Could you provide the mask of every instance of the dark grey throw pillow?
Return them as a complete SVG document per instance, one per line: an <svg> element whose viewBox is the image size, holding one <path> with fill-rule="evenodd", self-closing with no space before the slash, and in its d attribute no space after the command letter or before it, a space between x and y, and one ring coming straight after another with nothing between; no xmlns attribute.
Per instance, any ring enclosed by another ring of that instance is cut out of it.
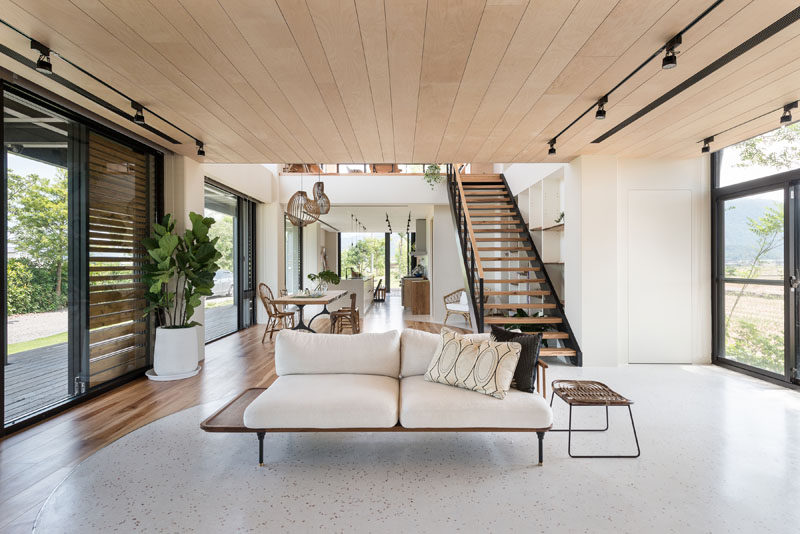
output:
<svg viewBox="0 0 800 534"><path fill-rule="evenodd" d="M531 334L523 334L519 332L514 332L492 325L492 330L491 334L493 339L500 342L515 342L520 344L522 348L517 366L514 373L514 384L511 386L519 390L531 393L535 392L535 384L538 361L542 338L541 333Z"/></svg>

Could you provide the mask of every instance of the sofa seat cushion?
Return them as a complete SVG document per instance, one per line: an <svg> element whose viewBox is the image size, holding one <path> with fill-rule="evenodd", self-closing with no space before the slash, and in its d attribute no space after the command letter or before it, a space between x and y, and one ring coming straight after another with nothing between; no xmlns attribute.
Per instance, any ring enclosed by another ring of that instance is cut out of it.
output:
<svg viewBox="0 0 800 534"><path fill-rule="evenodd" d="M282 375L246 408L244 414L244 425L249 428L318 428L322 429L337 428L386 428L395 426L398 422L399 400L399 382L397 378L374 375L344 374Z"/></svg>
<svg viewBox="0 0 800 534"><path fill-rule="evenodd" d="M400 424L407 428L528 428L545 429L551 427L553 419L552 411L547 402L541 395L511 389L503 400L471 391L437 383L426 381L422 375L402 378L400 388Z"/></svg>

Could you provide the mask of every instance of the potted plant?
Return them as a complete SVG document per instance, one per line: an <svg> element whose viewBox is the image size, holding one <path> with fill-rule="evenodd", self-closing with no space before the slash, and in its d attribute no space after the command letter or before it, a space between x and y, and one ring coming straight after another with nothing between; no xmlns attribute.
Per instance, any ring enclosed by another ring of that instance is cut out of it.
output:
<svg viewBox="0 0 800 534"><path fill-rule="evenodd" d="M324 293L328 288L329 284L335 285L340 283L340 277L335 272L328 270L324 270L319 273L315 274L312 273L307 276L310 281L317 284L313 291L316 293Z"/></svg>
<svg viewBox="0 0 800 534"><path fill-rule="evenodd" d="M200 344L200 324L191 320L196 308L202 304L201 297L211 296L215 273L219 268L216 262L222 256L216 247L218 237L209 239L209 230L215 220L192 212L188 215L192 226L181 236L174 234L175 222L171 215L166 215L160 224L155 223L152 237L141 240L152 261L144 266L144 278L147 288L145 296L148 303L145 313L155 312L158 324L154 352L154 368L147 375L153 379L174 380L192 376L199 372L198 359Z"/></svg>
<svg viewBox="0 0 800 534"><path fill-rule="evenodd" d="M430 164L425 167L423 178L426 183L433 189L440 183L445 180L445 176L441 174L441 167L437 164Z"/></svg>

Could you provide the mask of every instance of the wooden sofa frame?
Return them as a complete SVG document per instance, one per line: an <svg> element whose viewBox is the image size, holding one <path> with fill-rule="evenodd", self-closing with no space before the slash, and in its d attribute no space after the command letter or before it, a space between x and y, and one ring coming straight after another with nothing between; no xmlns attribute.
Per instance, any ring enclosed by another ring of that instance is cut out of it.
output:
<svg viewBox="0 0 800 534"><path fill-rule="evenodd" d="M549 431L552 427L542 428L510 428L488 427L442 428L406 428L398 424L393 427L385 428L270 428L260 429L245 427L243 420L244 411L254 399L268 388L249 388L213 413L200 424L200 428L207 432L236 433L255 433L258 439L259 457L259 465L264 466L264 440L266 433L274 433L335 432L536 432L538 439L538 465L543 465L543 441L545 432ZM543 382L546 386L546 372L547 364L540 360L537 375L537 391L541 392L539 378L541 374ZM547 393L542 393L545 398Z"/></svg>

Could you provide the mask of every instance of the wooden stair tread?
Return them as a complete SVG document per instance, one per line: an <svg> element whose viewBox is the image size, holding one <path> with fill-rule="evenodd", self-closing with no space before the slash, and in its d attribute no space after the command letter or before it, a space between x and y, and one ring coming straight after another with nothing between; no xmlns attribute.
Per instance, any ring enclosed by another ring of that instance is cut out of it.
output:
<svg viewBox="0 0 800 534"><path fill-rule="evenodd" d="M478 247L477 250L480 251L531 251L532 247L528 246L520 247L506 246L508 247L499 246L501 247Z"/></svg>
<svg viewBox="0 0 800 534"><path fill-rule="evenodd" d="M573 349L561 347L541 347L539 354L541 356L575 356L577 352Z"/></svg>
<svg viewBox="0 0 800 534"><path fill-rule="evenodd" d="M484 284L499 284L503 283L518 284L524 283L527 284L532 283L536 283L540 284L545 282L545 279L533 278L535 279L522 278L517 279L484 279Z"/></svg>
<svg viewBox="0 0 800 534"><path fill-rule="evenodd" d="M474 213L470 212L471 218L495 217L505 217L517 215L512 211L507 212L500 212L478 213Z"/></svg>
<svg viewBox="0 0 800 534"><path fill-rule="evenodd" d="M483 204L479 207L475 206L471 206L472 202L468 201L467 204L468 204L467 208L471 216L473 211L487 210L492 209L501 209L508 208L514 204L510 203L511 202L500 204Z"/></svg>
<svg viewBox="0 0 800 534"><path fill-rule="evenodd" d="M521 237L476 237L475 240L476 242L497 241L527 241L527 238Z"/></svg>
<svg viewBox="0 0 800 534"><path fill-rule="evenodd" d="M485 256L480 257L481 262L490 261L538 261L536 257L531 256L517 257L509 256L505 257Z"/></svg>
<svg viewBox="0 0 800 534"><path fill-rule="evenodd" d="M484 323L487 324L558 324L562 322L562 318L549 316L541 317L499 317L492 316L488 317L484 317Z"/></svg>
<svg viewBox="0 0 800 534"><path fill-rule="evenodd" d="M553 309L556 307L555 303L514 303L510 304L502 303L498 304L486 303L484 305L484 309L505 309L509 310L524 309Z"/></svg>
<svg viewBox="0 0 800 534"><path fill-rule="evenodd" d="M516 295L521 296L549 296L551 292L548 290L525 290L517 291L515 290L501 291L484 291L484 296Z"/></svg>
<svg viewBox="0 0 800 534"><path fill-rule="evenodd" d="M523 224L519 222L514 220L510 220L506 221L472 221L472 226L481 225L494 225L498 226L505 225L514 225L518 226Z"/></svg>
<svg viewBox="0 0 800 534"><path fill-rule="evenodd" d="M497 183L501 184L503 183L499 176L494 177L482 176L477 176L473 175L471 176L468 175L464 176L463 175L461 180L463 184L470 183Z"/></svg>
<svg viewBox="0 0 800 534"><path fill-rule="evenodd" d="M526 266L524 267L485 267L483 271L494 272L524 272L539 271L542 269L539 267L532 267Z"/></svg>
<svg viewBox="0 0 800 534"><path fill-rule="evenodd" d="M480 184L464 184L463 187L465 190L465 192L469 190L494 189L502 189L504 185Z"/></svg>
<svg viewBox="0 0 800 534"><path fill-rule="evenodd" d="M526 231L524 229L504 228L497 229L487 228L479 228L477 229L473 229L474 233L523 233Z"/></svg>
<svg viewBox="0 0 800 534"><path fill-rule="evenodd" d="M508 196L508 192L504 189L495 188L495 189L466 190L465 191L465 196L484 196L497 195Z"/></svg>
<svg viewBox="0 0 800 534"><path fill-rule="evenodd" d="M466 200L467 204L482 203L500 201L511 205L510 201L504 199L508 199L508 195L484 195L480 196L467 197Z"/></svg>

